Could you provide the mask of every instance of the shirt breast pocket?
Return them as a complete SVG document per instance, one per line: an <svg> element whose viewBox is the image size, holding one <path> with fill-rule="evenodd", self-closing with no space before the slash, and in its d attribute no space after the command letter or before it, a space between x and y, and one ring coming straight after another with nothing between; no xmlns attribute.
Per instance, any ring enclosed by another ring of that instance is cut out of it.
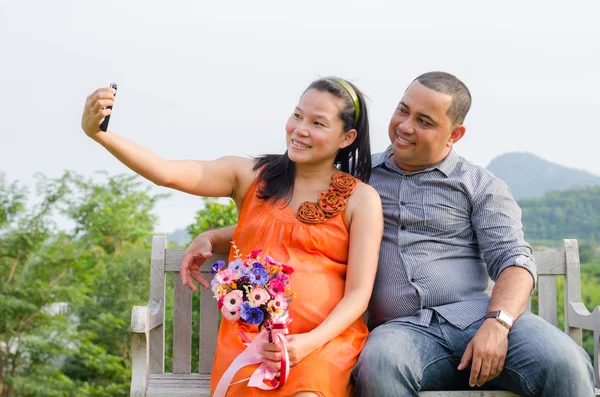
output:
<svg viewBox="0 0 600 397"><path fill-rule="evenodd" d="M466 231L470 233L471 225L470 214L471 210L469 201L463 193L456 191L448 191L440 194L430 195L426 194L423 198L423 204L426 221L426 227L438 233L435 234L452 235L460 234Z"/></svg>

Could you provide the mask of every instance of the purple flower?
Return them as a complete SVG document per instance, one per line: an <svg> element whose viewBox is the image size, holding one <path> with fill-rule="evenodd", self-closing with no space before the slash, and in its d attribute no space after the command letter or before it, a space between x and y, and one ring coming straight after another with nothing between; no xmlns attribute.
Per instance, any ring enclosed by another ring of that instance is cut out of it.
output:
<svg viewBox="0 0 600 397"><path fill-rule="evenodd" d="M264 317L263 312L259 308L255 308L251 307L249 302L246 301L242 303L240 311L242 319L249 324L259 324L263 321Z"/></svg>
<svg viewBox="0 0 600 397"><path fill-rule="evenodd" d="M243 261L240 259L236 259L236 260L230 263L229 262L228 269L229 269L235 272L237 272L243 265Z"/></svg>
<svg viewBox="0 0 600 397"><path fill-rule="evenodd" d="M239 271L239 273L241 277L245 277L249 276L251 268L250 267L246 265L242 265L242 266Z"/></svg>
<svg viewBox="0 0 600 397"><path fill-rule="evenodd" d="M275 278L275 280L280 281L284 286L288 286L290 283L289 277L285 274L283 273L279 273Z"/></svg>
<svg viewBox="0 0 600 397"><path fill-rule="evenodd" d="M268 275L266 271L262 265L259 267L255 267L250 271L249 278L250 282L255 286L261 286L265 285L268 281Z"/></svg>
<svg viewBox="0 0 600 397"><path fill-rule="evenodd" d="M254 262L252 265L253 268L260 268L264 269L264 266L259 262Z"/></svg>
<svg viewBox="0 0 600 397"><path fill-rule="evenodd" d="M271 257L269 256L265 256L264 260L271 265L277 266L281 266L281 263L280 263L276 261Z"/></svg>
<svg viewBox="0 0 600 397"><path fill-rule="evenodd" d="M218 261L211 267L210 274L214 274L218 272L225 264L226 263L222 260L221 260L219 261Z"/></svg>

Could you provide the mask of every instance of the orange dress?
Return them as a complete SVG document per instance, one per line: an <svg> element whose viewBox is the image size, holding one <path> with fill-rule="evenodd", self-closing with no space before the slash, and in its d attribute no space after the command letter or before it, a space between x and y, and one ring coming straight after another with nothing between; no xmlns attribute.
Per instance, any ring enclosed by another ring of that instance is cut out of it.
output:
<svg viewBox="0 0 600 397"><path fill-rule="evenodd" d="M295 271L291 279L291 288L298 296L290 302L288 311L292 320L288 327L291 334L306 333L317 327L333 310L344 294L348 255L349 237L343 210L323 223L313 224L303 223L296 218L296 213L283 204L266 202L256 197L256 179L244 197L234 238L236 245L244 255L255 249L263 248L263 255L269 255L278 261L293 267ZM368 334L362 316L337 337L305 357L299 364L291 368L287 382L281 389L266 391L247 386L247 382L232 384L228 390L227 397L247 396L252 397L290 397L299 392L310 391L325 397L340 397L354 395L349 379ZM239 322L233 322L223 318L220 325L211 381L211 393L215 390L219 380L231 363L245 348L239 335L240 328L252 339L257 335L257 326ZM249 365L239 370L231 383L250 377L258 365ZM229 260L234 260L232 253Z"/></svg>

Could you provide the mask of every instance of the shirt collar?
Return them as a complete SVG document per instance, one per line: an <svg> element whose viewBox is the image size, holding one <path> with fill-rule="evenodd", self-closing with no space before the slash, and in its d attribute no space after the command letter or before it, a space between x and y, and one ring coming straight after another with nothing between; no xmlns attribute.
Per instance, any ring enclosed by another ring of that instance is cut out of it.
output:
<svg viewBox="0 0 600 397"><path fill-rule="evenodd" d="M428 171L433 169L437 169L442 172L445 176L449 176L453 172L457 165L460 158L452 148L448 155L439 163L433 166L423 170L417 171L418 172L423 172ZM393 167L398 168L389 160L393 153L391 144L385 151L374 155L372 162L372 168L376 168L381 166L387 162Z"/></svg>

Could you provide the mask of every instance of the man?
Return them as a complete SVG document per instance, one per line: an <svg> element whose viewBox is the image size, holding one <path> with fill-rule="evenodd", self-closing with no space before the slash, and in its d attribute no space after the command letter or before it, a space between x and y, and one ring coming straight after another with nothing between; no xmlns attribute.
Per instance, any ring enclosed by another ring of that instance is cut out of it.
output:
<svg viewBox="0 0 600 397"><path fill-rule="evenodd" d="M381 195L385 224L377 276L369 308L369 325L372 331L353 374L358 396L418 396L421 390L457 390L478 387L507 389L524 396L595 396L592 369L586 353L565 334L540 318L524 310L535 283L536 271L531 248L523 239L520 209L505 184L483 168L470 164L451 149L465 134L464 120L472 101L466 86L454 76L439 71L420 75L408 88L390 121L389 134L392 145L384 152L373 156L373 171L370 183ZM227 252L232 230L223 229L199 236L186 252L182 266L183 279L194 289L187 272L201 264L212 248L218 252ZM496 282L490 299L485 293L489 276ZM193 278L205 285L198 273Z"/></svg>

